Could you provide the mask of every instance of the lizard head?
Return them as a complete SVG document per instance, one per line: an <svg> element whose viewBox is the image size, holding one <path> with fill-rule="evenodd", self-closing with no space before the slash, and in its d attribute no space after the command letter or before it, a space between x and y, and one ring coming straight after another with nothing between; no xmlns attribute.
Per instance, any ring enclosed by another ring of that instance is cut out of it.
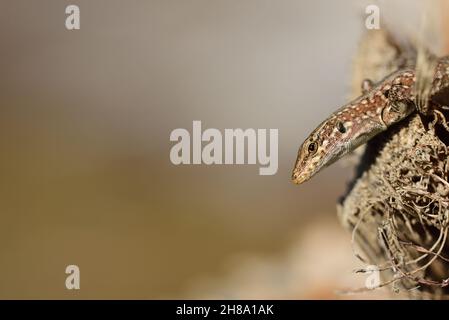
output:
<svg viewBox="0 0 449 320"><path fill-rule="evenodd" d="M345 123L336 119L332 119L323 123L309 135L309 137L304 141L299 149L294 169L292 175L292 181L296 184L300 184L308 180L322 169L328 166L337 160L344 154L348 152L350 146L347 138L351 130L351 122Z"/></svg>

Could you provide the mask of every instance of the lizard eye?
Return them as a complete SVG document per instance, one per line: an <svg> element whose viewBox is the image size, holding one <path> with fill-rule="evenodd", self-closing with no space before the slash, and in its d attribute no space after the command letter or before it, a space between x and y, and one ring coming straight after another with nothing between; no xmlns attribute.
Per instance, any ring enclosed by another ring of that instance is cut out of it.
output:
<svg viewBox="0 0 449 320"><path fill-rule="evenodd" d="M339 132L343 134L344 133L346 133L346 129L343 123L341 122L337 122L337 128Z"/></svg>
<svg viewBox="0 0 449 320"><path fill-rule="evenodd" d="M389 98L390 90L388 89L384 91L383 94L386 98Z"/></svg>
<svg viewBox="0 0 449 320"><path fill-rule="evenodd" d="M317 150L317 143L313 142L311 142L308 146L308 150L309 154L312 154L316 152Z"/></svg>

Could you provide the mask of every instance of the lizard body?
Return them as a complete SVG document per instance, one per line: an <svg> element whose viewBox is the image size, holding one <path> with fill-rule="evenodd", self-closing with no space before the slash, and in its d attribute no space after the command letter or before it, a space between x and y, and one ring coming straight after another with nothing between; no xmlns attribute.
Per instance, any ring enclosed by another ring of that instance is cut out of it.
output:
<svg viewBox="0 0 449 320"><path fill-rule="evenodd" d="M433 79L432 85L430 91L430 99L435 103L448 106L449 102L449 57L444 57L439 59L437 64L435 73Z"/></svg>
<svg viewBox="0 0 449 320"><path fill-rule="evenodd" d="M415 89L416 77L415 68L405 68L391 74L374 86L370 81L364 81L362 85L363 95L339 109L332 114L313 131L300 147L292 176L293 183L300 184L308 180L322 169L330 165L348 153L366 142L379 133L386 130L392 125L402 120L416 110L416 94ZM430 98L440 105L446 104L449 99L449 58L445 57L438 60L430 88ZM445 103L440 103L438 99L442 94L446 94Z"/></svg>
<svg viewBox="0 0 449 320"><path fill-rule="evenodd" d="M390 126L406 117L416 109L411 102L413 84L415 80L415 74L412 68L393 73L378 84L371 88L366 88L367 92L360 97L336 111L313 131L300 147L292 177L293 182L297 184L305 182L322 169L328 166L349 152L353 150Z"/></svg>

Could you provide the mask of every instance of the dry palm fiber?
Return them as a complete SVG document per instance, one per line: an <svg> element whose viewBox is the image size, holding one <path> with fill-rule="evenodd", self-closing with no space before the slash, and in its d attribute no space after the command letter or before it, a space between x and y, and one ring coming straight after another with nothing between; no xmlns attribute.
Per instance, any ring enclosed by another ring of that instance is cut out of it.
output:
<svg viewBox="0 0 449 320"><path fill-rule="evenodd" d="M449 128L445 125L448 115L445 110L439 110L427 117L415 114L372 140L368 143L359 166L357 176L339 207L339 217L343 225L353 233L353 239L358 257L368 265L375 265L379 268L382 281L379 286L389 286L395 291L406 292L417 298L442 298L449 294L449 251L447 235L449 210L449 184L448 179L449 169ZM415 48L408 44L398 45L390 35L381 31L367 33L360 49L356 64L353 90L355 95L362 78L370 78L377 81L390 72L405 64L413 63L417 60Z"/></svg>

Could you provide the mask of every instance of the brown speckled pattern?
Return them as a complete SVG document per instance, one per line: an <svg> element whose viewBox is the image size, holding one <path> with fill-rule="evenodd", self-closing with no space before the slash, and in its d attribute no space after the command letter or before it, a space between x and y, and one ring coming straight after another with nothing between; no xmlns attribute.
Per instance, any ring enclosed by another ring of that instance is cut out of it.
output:
<svg viewBox="0 0 449 320"><path fill-rule="evenodd" d="M372 88L365 94L336 111L315 129L300 147L292 178L295 183L299 184L309 179L321 169L337 160L342 156L365 142L378 133L385 130L391 125L409 115L413 110L407 106L405 110L391 109L393 101L403 101L412 100L412 89L415 79L415 71L407 69L396 72L389 76ZM310 152L308 147L312 143L316 144L316 151ZM343 130L339 130L343 124Z"/></svg>
<svg viewBox="0 0 449 320"><path fill-rule="evenodd" d="M433 83L432 84L431 96L445 89L449 88L449 57L445 57L440 59L437 65Z"/></svg>
<svg viewBox="0 0 449 320"><path fill-rule="evenodd" d="M403 119L416 110L428 116L428 110L422 110L416 107L416 75L414 69L402 69L390 75L371 88L371 81L364 81L362 85L366 93L335 112L315 129L300 147L292 177L293 181L298 184L306 181L323 168L331 164L347 153L353 150L393 124ZM430 89L429 99L434 107L443 104L449 104L449 57L443 57L438 60ZM313 148L309 148L310 144L314 144Z"/></svg>

